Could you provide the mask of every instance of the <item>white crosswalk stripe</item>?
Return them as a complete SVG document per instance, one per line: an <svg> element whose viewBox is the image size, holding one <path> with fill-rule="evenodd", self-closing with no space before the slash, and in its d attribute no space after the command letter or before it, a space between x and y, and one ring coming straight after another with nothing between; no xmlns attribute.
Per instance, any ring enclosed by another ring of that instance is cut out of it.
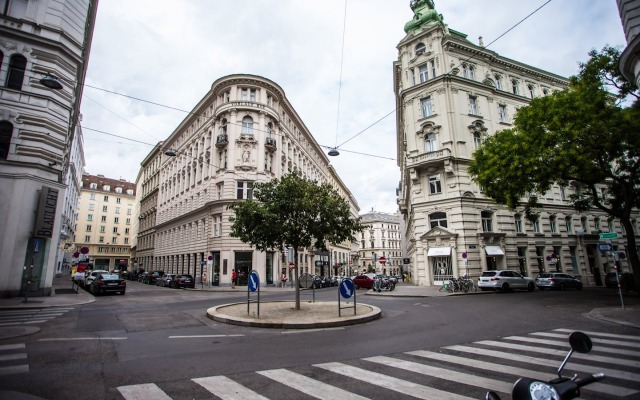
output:
<svg viewBox="0 0 640 400"><path fill-rule="evenodd" d="M21 373L29 373L29 364L24 362L27 359L26 346L23 342L18 344L0 345L0 376Z"/></svg>
<svg viewBox="0 0 640 400"><path fill-rule="evenodd" d="M325 400L362 400L368 398L360 393L351 393L353 387L361 387L354 382L365 382L368 387L377 386L390 393L394 392L422 399L471 399L468 387L476 387L478 393L493 389L508 399L515 380L521 376L547 381L557 377L556 370L568 352L567 340L572 330L558 329L548 332L534 332L528 335L504 337L499 340L483 340L468 344L442 347L438 352L422 350L408 352L398 355L366 357L349 363L331 362L305 366L315 370L305 373L283 368L255 371L262 381L249 388L234 380L234 376L215 376L194 378L190 380L222 400L247 400L252 399L269 400L265 393L260 393L262 387L270 386L270 393L277 393L280 387L292 389L310 397ZM604 372L607 378L603 381L588 385L581 390L607 399L622 398L640 394L640 362L632 350L640 341L640 336L624 335L613 335L602 332L588 332L594 344L592 352L587 354L575 353L565 367L565 377L577 372L583 377L590 373ZM153 399L167 400L171 398L155 383L118 387L119 391L126 400ZM265 379L275 384L264 386ZM350 381L349 388L340 387ZM425 376L424 382L419 379L418 375ZM548 357L541 358L535 354Z"/></svg>
<svg viewBox="0 0 640 400"><path fill-rule="evenodd" d="M0 327L15 326L31 324L40 324L63 315L69 311L74 309L72 308L53 307L55 308L35 308L12 310L0 310Z"/></svg>

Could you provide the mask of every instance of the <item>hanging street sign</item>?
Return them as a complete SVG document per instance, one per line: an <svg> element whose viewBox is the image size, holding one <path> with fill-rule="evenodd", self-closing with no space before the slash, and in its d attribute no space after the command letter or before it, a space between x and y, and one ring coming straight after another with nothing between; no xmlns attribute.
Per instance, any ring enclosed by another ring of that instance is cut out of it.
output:
<svg viewBox="0 0 640 400"><path fill-rule="evenodd" d="M604 233L600 233L599 235L599 239L601 240L605 240L616 239L618 238L618 236L617 232L608 232Z"/></svg>

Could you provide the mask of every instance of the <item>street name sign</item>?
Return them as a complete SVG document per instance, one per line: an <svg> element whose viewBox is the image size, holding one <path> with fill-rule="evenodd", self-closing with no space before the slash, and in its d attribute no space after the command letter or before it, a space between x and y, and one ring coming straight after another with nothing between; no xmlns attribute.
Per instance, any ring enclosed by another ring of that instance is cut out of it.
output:
<svg viewBox="0 0 640 400"><path fill-rule="evenodd" d="M599 235L599 239L602 240L617 239L618 237L618 236L617 232L607 232L605 233L600 233Z"/></svg>

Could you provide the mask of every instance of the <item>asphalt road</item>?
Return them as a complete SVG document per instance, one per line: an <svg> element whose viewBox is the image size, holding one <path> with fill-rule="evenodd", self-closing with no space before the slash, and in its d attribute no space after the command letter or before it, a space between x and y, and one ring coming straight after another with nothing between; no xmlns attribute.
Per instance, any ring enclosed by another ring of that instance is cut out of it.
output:
<svg viewBox="0 0 640 400"><path fill-rule="evenodd" d="M170 399L187 399L212 398L211 394L192 382L194 378L226 375L250 387L261 387L268 398L307 398L298 391L292 392L291 388L265 385L263 376L253 371L294 369L312 376L319 374L312 365L338 362L358 366L364 358L391 355L419 350L438 352L443 347L559 329L605 332L612 334L640 336L637 329L591 320L584 314L594 308L619 305L617 292L600 288L558 292L521 292L427 298L407 298L364 296L364 290L359 292L359 301L379 307L383 313L380 319L366 324L321 330L291 331L251 328L223 324L207 319L205 309L216 305L246 301L246 292L230 293L199 292L155 287L132 282L125 296L114 295L98 297L95 303L76 307L40 325L41 331L34 335L3 341L0 346L25 345L29 372L2 375L0 365L0 389L32 394L47 399L123 399L120 387L150 383L160 385ZM329 371L321 373L323 379L354 390L369 398L406 398L369 383L381 379L377 373L389 376L389 371L373 366L369 377L358 383ZM262 294L262 300L292 300L293 292ZM328 288L315 293L318 300L336 300L336 288ZM461 382L438 381L440 389L460 392ZM465 386L464 393L473 398L482 398L483 390ZM640 304L640 297L624 299L628 306ZM560 361L551 360L549 368L556 369ZM412 373L398 373L398 379Z"/></svg>

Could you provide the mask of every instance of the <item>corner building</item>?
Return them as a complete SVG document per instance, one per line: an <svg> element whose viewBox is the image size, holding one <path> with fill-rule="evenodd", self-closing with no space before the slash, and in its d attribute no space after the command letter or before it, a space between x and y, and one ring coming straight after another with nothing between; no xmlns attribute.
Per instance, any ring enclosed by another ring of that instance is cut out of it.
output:
<svg viewBox="0 0 640 400"><path fill-rule="evenodd" d="M289 274L289 282L294 282L289 266L293 252L261 252L229 235L232 213L227 207L234 201L252 198L254 185L297 171L304 178L330 184L349 202L353 216L357 217L359 209L355 200L330 164L328 159L278 85L260 76L240 74L223 77L214 82L211 89L162 145L163 154L170 154L176 157L163 157L159 174L153 264L149 269L160 270L166 273L186 273L194 275L198 280L206 273L208 283L215 285L230 285L232 270L237 272L239 284L245 284L250 270L258 271L263 285L277 284L283 271ZM300 249L299 260L300 273L335 274L341 265L348 263L355 245L350 242L328 248L328 252L316 256L314 249Z"/></svg>
<svg viewBox="0 0 640 400"><path fill-rule="evenodd" d="M417 285L439 285L449 279L467 274L475 278L486 270L511 268L533 278L540 272L561 271L580 276L584 285L601 285L605 273L609 272L611 264L598 250L599 231L619 232L619 238L612 243L616 251L624 251L625 237L620 223L597 210L586 213L577 213L569 202L570 195L581 188L573 184L566 187L557 186L540 196L542 207L538 220L531 224L522 213L511 211L483 196L483 189L473 182L468 172L473 153L488 136L502 129L511 128L517 110L529 103L531 99L565 89L568 79L502 56L484 47L481 38L477 44L468 40L465 34L449 28L435 9L432 0L413 0L410 5L415 17L404 26L406 35L397 46L398 58L394 65L394 87L397 109L397 158L402 175L397 194L413 281Z"/></svg>

